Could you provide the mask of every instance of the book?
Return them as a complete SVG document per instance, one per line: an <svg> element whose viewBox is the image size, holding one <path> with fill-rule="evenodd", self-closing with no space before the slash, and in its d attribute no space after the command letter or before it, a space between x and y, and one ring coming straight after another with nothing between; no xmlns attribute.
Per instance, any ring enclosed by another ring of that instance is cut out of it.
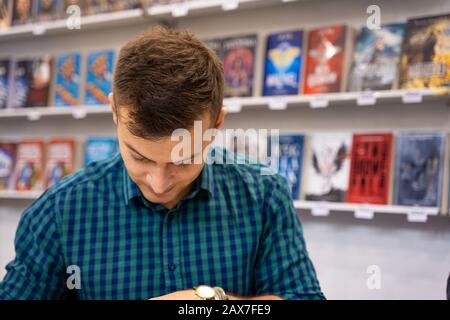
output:
<svg viewBox="0 0 450 320"><path fill-rule="evenodd" d="M353 139L350 174L348 197L347 201L353 203L386 204L389 202L392 147L393 139L391 133L369 133L365 134L354 134Z"/></svg>
<svg viewBox="0 0 450 320"><path fill-rule="evenodd" d="M214 51L222 62L223 62L223 53L224 55L223 48L223 44L221 39L208 39L203 41L208 47Z"/></svg>
<svg viewBox="0 0 450 320"><path fill-rule="evenodd" d="M23 108L27 106L27 104L30 88L30 83L32 68L32 61L27 59L21 60L14 61L12 87L10 101L10 108Z"/></svg>
<svg viewBox="0 0 450 320"><path fill-rule="evenodd" d="M10 69L11 69L10 65L10 60L8 59L0 59L0 109L3 109L8 107L8 101L10 86L10 74L11 76Z"/></svg>
<svg viewBox="0 0 450 320"><path fill-rule="evenodd" d="M407 22L403 44L400 65L400 87L404 89L437 88L449 85L450 71L450 14L435 16L410 19Z"/></svg>
<svg viewBox="0 0 450 320"><path fill-rule="evenodd" d="M398 205L413 206L439 207L441 202L443 178L444 172L445 142L445 134L438 132L408 132L399 134L397 138L394 186L394 203Z"/></svg>
<svg viewBox="0 0 450 320"><path fill-rule="evenodd" d="M285 32L270 34L267 39L263 92L264 96L298 94L301 80L301 73L303 50L303 31L290 31Z"/></svg>
<svg viewBox="0 0 450 320"><path fill-rule="evenodd" d="M107 158L112 156L118 152L118 143L116 138L110 137L89 137L86 141L85 146L84 165L86 166L93 162L101 161Z"/></svg>
<svg viewBox="0 0 450 320"><path fill-rule="evenodd" d="M88 105L105 105L109 103L108 96L112 89L113 70L115 55L114 50L101 50L89 53L87 60L87 77L86 81L85 104Z"/></svg>
<svg viewBox="0 0 450 320"><path fill-rule="evenodd" d="M225 93L225 97L240 97L253 96L254 79L255 55L255 51L257 40L257 35L249 35L247 36L243 36L224 39L223 43L224 61Z"/></svg>
<svg viewBox="0 0 450 320"><path fill-rule="evenodd" d="M55 78L54 101L55 106L74 106L80 104L81 66L81 54L77 51L72 53L62 54L56 57L56 74Z"/></svg>
<svg viewBox="0 0 450 320"><path fill-rule="evenodd" d="M33 18L32 14L33 12L33 7L34 1L32 0L17 0L13 1L14 5L13 6L12 25L22 25L31 23Z"/></svg>
<svg viewBox="0 0 450 320"><path fill-rule="evenodd" d="M12 10L13 0L0 0L0 31L5 30L6 30L10 27L12 18Z"/></svg>
<svg viewBox="0 0 450 320"><path fill-rule="evenodd" d="M299 200L301 188L302 172L304 153L304 141L305 139L303 135L279 135L279 141L278 148L276 148L271 156L272 161L278 161L278 173L285 178L289 186L293 200Z"/></svg>
<svg viewBox="0 0 450 320"><path fill-rule="evenodd" d="M142 7L142 1L140 0L108 0L110 8L110 11L114 12L117 11L121 11L128 10L137 9Z"/></svg>
<svg viewBox="0 0 450 320"><path fill-rule="evenodd" d="M47 188L58 183L62 178L70 174L74 171L75 151L75 141L72 139L54 139L48 142L47 148L46 169L46 186Z"/></svg>
<svg viewBox="0 0 450 320"><path fill-rule="evenodd" d="M309 31L308 35L305 71L305 77L303 87L303 94L311 94L335 92L345 91L346 86L347 72L351 57L353 38L353 34L352 29L344 25L341 24L332 26L320 28Z"/></svg>
<svg viewBox="0 0 450 320"><path fill-rule="evenodd" d="M16 150L16 144L12 143L0 143L0 191L2 191L10 189L10 182L14 169Z"/></svg>
<svg viewBox="0 0 450 320"><path fill-rule="evenodd" d="M24 140L19 143L17 151L17 159L14 176L15 182L15 189L18 191L43 190L44 156L44 142L41 140Z"/></svg>
<svg viewBox="0 0 450 320"><path fill-rule="evenodd" d="M364 27L361 29L357 40L353 57L353 62L349 79L348 91L383 90L387 90L396 89L398 82L398 66L400 58L401 47L403 39L405 24L403 23L382 25L380 29L371 29Z"/></svg>
<svg viewBox="0 0 450 320"><path fill-rule="evenodd" d="M43 22L44 21L48 21L55 20L63 18L62 5L62 0L34 0L34 15L37 21Z"/></svg>
<svg viewBox="0 0 450 320"><path fill-rule="evenodd" d="M305 164L305 172L306 176L305 183L305 199L311 201L345 202L347 195L350 165L351 143L352 139L351 134L347 133L335 132L337 133L315 133L310 136L310 153Z"/></svg>

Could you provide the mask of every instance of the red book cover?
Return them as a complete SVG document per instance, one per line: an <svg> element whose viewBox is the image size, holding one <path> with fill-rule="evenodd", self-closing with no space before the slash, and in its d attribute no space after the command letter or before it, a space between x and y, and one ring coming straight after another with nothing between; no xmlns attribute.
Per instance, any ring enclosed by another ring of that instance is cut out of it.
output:
<svg viewBox="0 0 450 320"><path fill-rule="evenodd" d="M72 139L55 139L50 141L47 147L46 174L46 188L58 183L62 178L70 174L74 171L75 153L75 141Z"/></svg>
<svg viewBox="0 0 450 320"><path fill-rule="evenodd" d="M309 94L335 92L339 92L343 87L345 72L345 66L347 57L349 51L347 37L348 28L344 25L337 25L311 30L308 34L305 74L303 93Z"/></svg>
<svg viewBox="0 0 450 320"><path fill-rule="evenodd" d="M354 134L353 141L348 198L346 201L356 203L383 204L388 204L389 192L392 146L392 134L380 134L376 133L372 134Z"/></svg>
<svg viewBox="0 0 450 320"><path fill-rule="evenodd" d="M43 184L44 156L44 142L41 140L24 140L19 143L17 151L17 162L15 170L15 187L17 191L42 190Z"/></svg>

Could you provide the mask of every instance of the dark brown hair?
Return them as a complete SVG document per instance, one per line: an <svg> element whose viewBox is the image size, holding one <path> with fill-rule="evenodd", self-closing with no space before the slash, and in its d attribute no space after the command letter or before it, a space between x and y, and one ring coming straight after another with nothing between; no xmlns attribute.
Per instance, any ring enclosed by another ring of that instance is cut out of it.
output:
<svg viewBox="0 0 450 320"><path fill-rule="evenodd" d="M154 139L170 136L175 129L181 128L190 129L196 121L208 111L214 124L222 107L224 84L222 63L215 53L191 33L186 31L175 31L160 27L156 27L132 40L121 48L115 71L113 89L115 102L118 114L120 115L120 108L126 108L129 112L129 120L126 125L132 134L139 137Z"/></svg>

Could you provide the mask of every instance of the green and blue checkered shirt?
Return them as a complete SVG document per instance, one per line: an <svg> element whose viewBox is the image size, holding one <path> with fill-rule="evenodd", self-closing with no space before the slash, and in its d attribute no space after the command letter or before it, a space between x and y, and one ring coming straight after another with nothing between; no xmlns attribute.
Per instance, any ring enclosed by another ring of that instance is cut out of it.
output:
<svg viewBox="0 0 450 320"><path fill-rule="evenodd" d="M170 210L159 204L151 203L144 198L137 186L128 175L120 154L105 161L94 163L64 179L57 185L49 189L23 213L18 227L15 242L16 258L6 266L7 273L0 285L0 299L64 299L69 297L83 299L147 299L203 284L222 287L228 293L246 297L268 294L278 295L284 299L324 299L315 272L306 249L301 226L296 214L287 184L279 174L261 175L261 164L228 164L212 163L206 164L197 180L191 193ZM69 266L79 266L81 288L70 290L66 282L71 273Z"/></svg>

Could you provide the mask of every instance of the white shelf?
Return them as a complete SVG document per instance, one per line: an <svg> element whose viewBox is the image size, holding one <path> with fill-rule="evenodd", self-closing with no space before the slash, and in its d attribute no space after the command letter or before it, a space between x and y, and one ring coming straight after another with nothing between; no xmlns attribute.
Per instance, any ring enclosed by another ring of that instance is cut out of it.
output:
<svg viewBox="0 0 450 320"><path fill-rule="evenodd" d="M320 103L324 101L329 105L347 103L353 103L358 104L362 96L367 100L367 93L357 92L343 92L341 93L332 93L316 95L304 95L288 96L228 98L224 100L224 105L228 107L229 111L233 113L239 112L248 107L267 107L271 110L282 110L289 106L292 107L299 107L310 106L315 103ZM22 108L18 109L6 109L0 110L0 120L4 119L22 117L27 117L31 120L38 120L42 117L53 116L72 116L77 119L81 119L90 114L102 114L109 115L111 112L109 105L101 105L97 106L57 107ZM402 90L378 91L369 94L376 99L375 105L388 101L397 99L401 100L410 94L415 99L418 95L421 99L442 98L448 94L449 90L445 88L440 89Z"/></svg>
<svg viewBox="0 0 450 320"><path fill-rule="evenodd" d="M355 216L364 219L373 219L374 214L378 213L391 214L397 214L406 215L409 221L418 222L426 222L428 216L438 216L441 208L435 207L403 206L395 205L384 205L364 204L342 203L311 201L305 201L301 200L299 201L294 201L294 208L302 210L310 210L313 216L328 216L330 212L353 212Z"/></svg>
<svg viewBox="0 0 450 320"><path fill-rule="evenodd" d="M0 41L4 41L12 39L16 39L19 37L25 37L42 36L49 33L73 32L82 31L85 29L90 29L102 26L108 26L110 27L117 26L123 23L130 23L139 22L139 18L144 16L144 9L131 9L133 10L128 10L102 14L81 17L81 28L72 30L67 27L66 23L66 19L62 19L53 21L34 23L25 25L13 26L4 31L0 31Z"/></svg>
<svg viewBox="0 0 450 320"><path fill-rule="evenodd" d="M33 200L38 198L42 193L41 191L0 191L0 199L10 199L15 200L13 199L22 200Z"/></svg>

